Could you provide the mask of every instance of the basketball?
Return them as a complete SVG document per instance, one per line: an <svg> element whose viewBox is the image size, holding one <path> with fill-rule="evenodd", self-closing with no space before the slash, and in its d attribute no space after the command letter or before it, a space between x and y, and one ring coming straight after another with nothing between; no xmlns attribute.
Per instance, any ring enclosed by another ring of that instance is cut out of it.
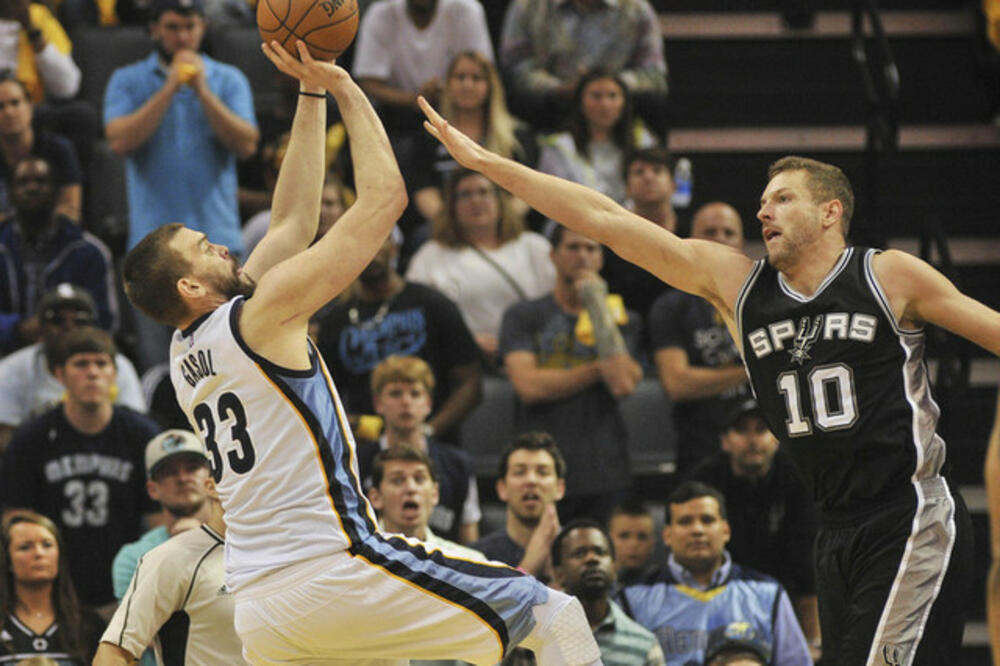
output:
<svg viewBox="0 0 1000 666"><path fill-rule="evenodd" d="M303 41L313 58L327 61L337 57L348 48L357 31L359 16L357 0L258 0L256 17L259 31L264 42L278 41L292 56L298 57L295 43L296 39Z"/></svg>

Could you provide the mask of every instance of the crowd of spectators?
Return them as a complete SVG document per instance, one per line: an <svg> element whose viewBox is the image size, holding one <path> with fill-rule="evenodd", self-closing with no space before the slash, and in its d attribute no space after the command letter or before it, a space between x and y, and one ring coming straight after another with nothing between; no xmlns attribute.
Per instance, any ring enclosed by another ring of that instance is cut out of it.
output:
<svg viewBox="0 0 1000 666"><path fill-rule="evenodd" d="M411 208L353 285L321 311L309 330L331 373L358 442L358 464L383 528L468 557L501 560L580 597L608 664L704 663L740 651L768 663L805 665L820 653L810 549L817 518L795 472L748 402L746 378L728 331L705 301L673 290L592 240L544 219L482 176L462 169L421 129L415 98L427 96L455 126L494 152L595 188L671 232L742 247L743 223L730 205L715 202L689 214L674 209L674 160L664 147L667 71L657 19L647 0L510 0L500 26L477 0L378 0L365 3L350 71L378 107L410 189ZM63 0L56 14L43 3L9 2L0 14L0 505L3 507L0 655L60 654L67 664L91 663L104 623L125 635L117 600L152 604L150 592L170 580L195 580L183 557L210 557L204 604L187 609L204 636L206 623L226 621L228 601L207 597L220 586L223 530L205 453L174 402L165 361L170 332L123 305L114 255L165 222L181 221L244 260L263 235L286 136L288 95L280 83L277 107L256 112L247 73L210 55L211 32L224 26L253 26L253 6L240 0ZM620 405L644 381L662 383L663 396L675 402L678 474L664 478L665 526L661 544L650 499L635 495L627 424ZM105 83L102 128L96 110L77 97L81 73L72 59L71 35L119 24L147 25L155 50L116 70ZM517 437L500 455L495 490L478 486L477 462L462 446L462 422L479 406L485 379L509 382L515 395ZM123 161L129 224L125 243L98 236L87 202L105 195L88 177L91 152L101 140ZM332 113L319 236L332 226L354 200L342 128ZM129 639L117 641L105 658L139 657L168 618L163 606L129 628ZM502 521L484 522L479 490L496 495L506 508ZM528 663L530 655L513 654L508 663ZM177 646L156 644L159 658Z"/></svg>

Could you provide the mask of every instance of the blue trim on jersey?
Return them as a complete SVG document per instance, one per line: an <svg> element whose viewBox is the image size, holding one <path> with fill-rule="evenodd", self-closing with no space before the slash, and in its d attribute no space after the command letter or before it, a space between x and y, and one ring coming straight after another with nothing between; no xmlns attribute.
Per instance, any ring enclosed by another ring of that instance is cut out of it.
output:
<svg viewBox="0 0 1000 666"><path fill-rule="evenodd" d="M229 313L229 322L232 335L244 353L254 361L302 417L317 443L322 466L329 482L327 491L340 518L350 545L358 543L366 536L376 531L377 527L369 516L360 481L351 470L351 451L339 424L343 421L337 411L336 398L326 380L318 354L310 342L308 347L310 367L307 371L284 368L255 353L244 340L239 330L238 315L245 301L242 297L237 297Z"/></svg>
<svg viewBox="0 0 1000 666"><path fill-rule="evenodd" d="M418 545L412 545L401 537L379 533L378 538L400 552L411 554L423 560L430 560L440 565L449 567L462 574L488 578L517 578L526 575L520 571L503 563L493 563L487 564L479 561L462 559L449 556L439 549L431 546L429 551L422 542Z"/></svg>
<svg viewBox="0 0 1000 666"><path fill-rule="evenodd" d="M433 548L430 552L421 545L412 545L400 537L375 534L370 538L352 547L351 554L364 558L394 575L476 614L495 631L500 640L503 654L523 640L534 627L535 622L531 607L547 601L546 589L532 577L505 565L487 564L452 558Z"/></svg>
<svg viewBox="0 0 1000 666"><path fill-rule="evenodd" d="M315 350L310 347L310 353L317 371L309 378L285 377L261 367L267 376L292 404L302 417L317 442L322 465L329 483L327 490L339 515L351 547L376 531L377 527L368 514L367 507L358 477L352 473L350 448L340 427L335 398L315 358Z"/></svg>

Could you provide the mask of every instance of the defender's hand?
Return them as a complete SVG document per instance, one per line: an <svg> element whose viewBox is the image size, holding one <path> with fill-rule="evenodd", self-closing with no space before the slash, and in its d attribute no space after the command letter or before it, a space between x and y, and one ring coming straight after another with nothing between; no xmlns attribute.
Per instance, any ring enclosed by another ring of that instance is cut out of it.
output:
<svg viewBox="0 0 1000 666"><path fill-rule="evenodd" d="M452 126L443 118L442 118L425 98L421 96L418 100L418 105L428 119L424 123L425 129L443 144L448 151L462 166L470 169L477 170L477 163L487 155L487 151L481 146L463 133Z"/></svg>

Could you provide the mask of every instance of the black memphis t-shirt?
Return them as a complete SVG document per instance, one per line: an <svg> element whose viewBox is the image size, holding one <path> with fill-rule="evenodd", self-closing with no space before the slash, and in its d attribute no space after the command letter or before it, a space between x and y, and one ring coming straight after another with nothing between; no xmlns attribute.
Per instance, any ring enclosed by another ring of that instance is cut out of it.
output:
<svg viewBox="0 0 1000 666"><path fill-rule="evenodd" d="M68 554L71 575L81 602L95 607L115 601L110 572L113 559L122 545L136 540L142 535L142 515L157 511L158 505L148 497L145 486L144 452L147 442L161 430L152 420L125 407L115 406L111 420L104 430L94 435L80 433L68 422L61 405L24 424L15 432L4 460L3 503L5 507L33 509L51 518L62 532Z"/></svg>

